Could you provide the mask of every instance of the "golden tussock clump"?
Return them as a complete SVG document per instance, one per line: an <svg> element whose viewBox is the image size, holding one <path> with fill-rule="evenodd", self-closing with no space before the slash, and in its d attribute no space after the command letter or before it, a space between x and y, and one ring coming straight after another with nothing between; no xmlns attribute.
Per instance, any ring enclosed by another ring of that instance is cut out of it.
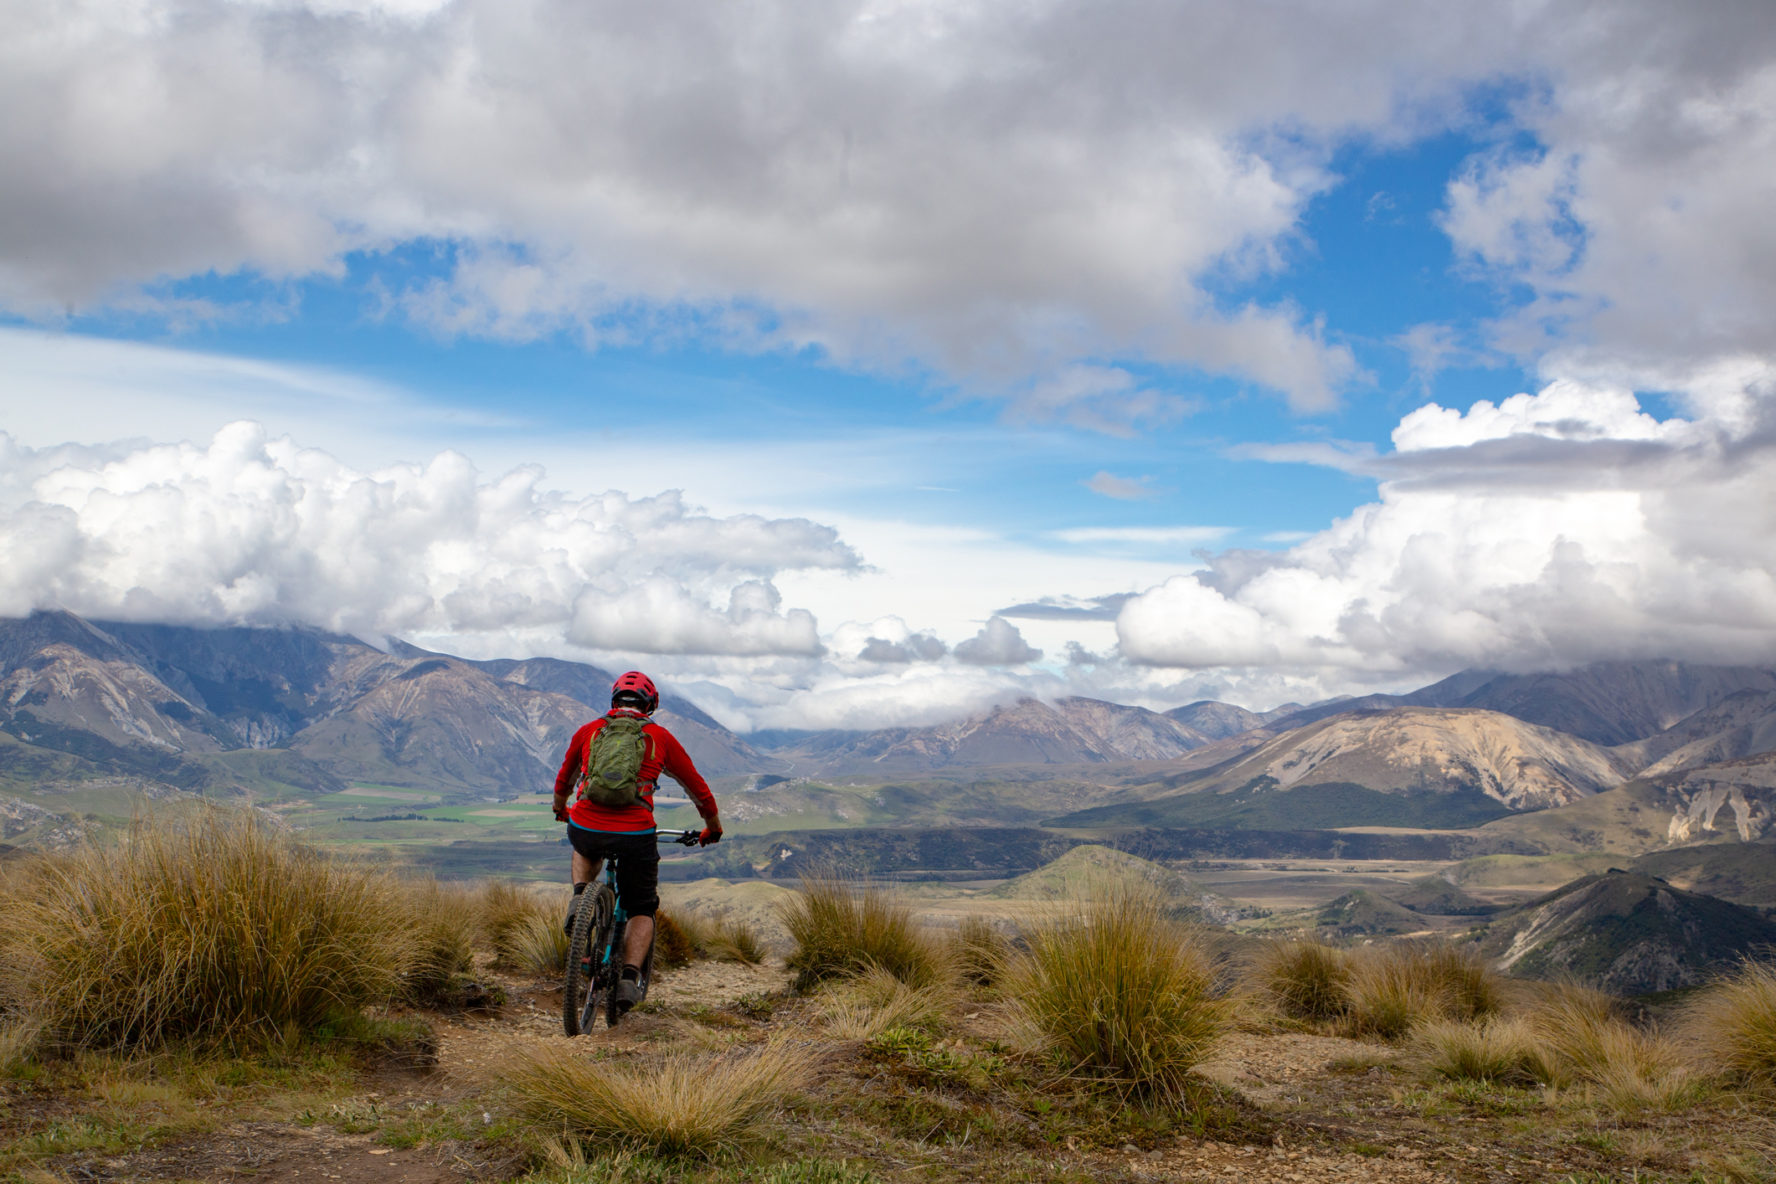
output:
<svg viewBox="0 0 1776 1184"><path fill-rule="evenodd" d="M406 894L394 880L330 860L273 832L251 815L208 808L192 815L138 823L114 849L89 844L69 855L41 861L29 877L29 891L9 893L0 962L47 1036L87 1046L152 1045L175 1039L278 1039L395 995L420 955Z"/></svg>
<svg viewBox="0 0 1776 1184"><path fill-rule="evenodd" d="M1162 895L1150 884L1129 880L1110 883L1070 914L1059 914L1025 934L1029 950L1012 958L1005 977L1006 993L1019 1020L1070 1074L1132 1094L1166 1098L1183 1096L1189 1071L1209 1057L1230 1023L1231 1005L1215 996L1213 966L1201 933L1175 919Z"/></svg>
<svg viewBox="0 0 1776 1184"><path fill-rule="evenodd" d="M1748 962L1700 995L1690 1007L1683 1026L1686 1034L1702 1050L1704 1061L1730 1080L1767 1089L1776 1087L1776 964Z"/></svg>
<svg viewBox="0 0 1776 1184"><path fill-rule="evenodd" d="M543 1044L507 1055L498 1072L519 1111L530 1121L571 1140L670 1155L707 1157L760 1137L761 1120L810 1078L815 1062L808 1049L781 1040L716 1056L677 1053L622 1060L591 1060L575 1045Z"/></svg>
<svg viewBox="0 0 1776 1184"><path fill-rule="evenodd" d="M834 874L815 874L803 878L799 891L781 908L781 918L795 944L787 964L798 973L796 986L803 991L828 978L855 976L875 966L914 986L924 986L950 973L952 969L932 939L915 924L909 910L880 889L858 884Z"/></svg>

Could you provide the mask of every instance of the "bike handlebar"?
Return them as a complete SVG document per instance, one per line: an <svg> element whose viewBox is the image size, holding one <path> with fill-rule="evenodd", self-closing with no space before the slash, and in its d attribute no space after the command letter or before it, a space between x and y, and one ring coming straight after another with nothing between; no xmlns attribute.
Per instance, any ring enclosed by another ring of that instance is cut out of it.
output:
<svg viewBox="0 0 1776 1184"><path fill-rule="evenodd" d="M696 845L700 840L701 831L693 830L656 830L655 834L657 841L668 841L687 846Z"/></svg>

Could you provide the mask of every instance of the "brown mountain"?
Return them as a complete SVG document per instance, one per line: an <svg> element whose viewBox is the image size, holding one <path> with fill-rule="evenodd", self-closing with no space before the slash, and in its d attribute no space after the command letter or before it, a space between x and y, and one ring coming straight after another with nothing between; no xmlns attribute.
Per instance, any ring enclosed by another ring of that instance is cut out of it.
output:
<svg viewBox="0 0 1776 1184"><path fill-rule="evenodd" d="M874 731L779 734L772 750L802 775L880 773L893 775L977 766L1076 765L1169 760L1209 743L1202 733L1164 715L1141 708L1082 698L1068 698L1049 703L1027 698L950 724L928 727L883 729Z"/></svg>
<svg viewBox="0 0 1776 1184"><path fill-rule="evenodd" d="M183 788L221 788L252 783L241 764L220 758L241 749L264 749L269 760L252 763L284 783L331 791L347 780L420 787L463 796L501 796L547 788L573 730L607 706L610 676L595 667L564 661L472 662L395 643L387 653L353 638L305 629L238 628L214 629L84 621L67 613L41 613L22 620L0 621L0 728L17 742L0 748L0 765L124 775ZM681 737L708 776L773 766L692 704L669 696L659 717Z"/></svg>
<svg viewBox="0 0 1776 1184"><path fill-rule="evenodd" d="M1333 716L1274 736L1233 759L1180 779L1181 792L1144 801L1097 808L1055 820L1058 825L1147 826L1219 824L1285 828L1362 825L1429 826L1470 825L1514 811L1536 810L1579 800L1622 781L1627 770L1606 748L1495 712L1447 709L1397 708Z"/></svg>
<svg viewBox="0 0 1776 1184"><path fill-rule="evenodd" d="M1672 661L1600 662L1567 672L1526 674L1466 671L1405 695L1376 695L1317 704L1269 724L1280 729L1297 727L1342 712L1420 706L1465 708L1494 711L1605 745L1621 745L1648 738L1742 691L1776 691L1776 671L1752 667L1705 666Z"/></svg>

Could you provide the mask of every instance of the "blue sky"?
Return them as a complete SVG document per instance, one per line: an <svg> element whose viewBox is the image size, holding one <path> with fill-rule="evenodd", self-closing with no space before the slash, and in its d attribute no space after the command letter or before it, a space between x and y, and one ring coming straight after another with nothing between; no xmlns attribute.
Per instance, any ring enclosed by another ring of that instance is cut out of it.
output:
<svg viewBox="0 0 1776 1184"><path fill-rule="evenodd" d="M1529 5L1506 19L1399 2L1331 14L1291 6L1090 4L663 5L641 17L609 5L156 0L157 22L21 16L4 76L39 118L0 147L0 424L12 462L0 532L31 558L0 592L0 609L306 623L481 653L556 652L657 669L737 724L939 719L1022 694L1086 693L1162 707L1214 693L1254 705L1428 680L1467 665L1546 667L1649 650L1704 660L1764 645L1776 617L1767 541L1754 531L1694 558L1690 520L1756 501L1723 467L1723 441L1754 438L1770 393L1773 34L1751 5ZM1690 604L1662 573L1706 562L1749 600ZM903 664L862 660L865 641L941 641ZM1657 481L1623 468L1623 444L1669 450ZM401 568L379 583L336 560L362 552ZM1089 612L1051 619L1001 610L1050 600Z"/></svg>

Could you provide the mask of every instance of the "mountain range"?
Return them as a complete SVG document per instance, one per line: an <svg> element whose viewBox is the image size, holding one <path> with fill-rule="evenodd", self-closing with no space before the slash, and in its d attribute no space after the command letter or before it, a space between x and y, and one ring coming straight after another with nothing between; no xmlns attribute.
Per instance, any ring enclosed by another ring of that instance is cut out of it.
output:
<svg viewBox="0 0 1776 1184"><path fill-rule="evenodd" d="M1409 694L1339 700L1260 713L1209 700L1165 712L1084 698L1026 699L939 726L737 735L684 697L665 695L660 713L709 776L761 793L747 804L760 817L808 804L823 785L877 785L867 814L878 825L1012 822L1073 828L1510 828L1550 849L1583 849L1586 828L1631 833L1635 852L1708 840L1755 840L1769 833L1776 793L1776 670L1644 662L1601 664L1557 675L1465 671ZM301 628L207 628L85 620L63 612L0 621L0 785L14 788L110 777L151 789L325 793L354 783L420 789L457 801L545 791L572 731L605 706L612 674L592 665L550 658L469 660L393 641L380 648L348 636ZM961 785L974 794L969 810L951 809ZM1012 785L1001 808L987 785Z"/></svg>

